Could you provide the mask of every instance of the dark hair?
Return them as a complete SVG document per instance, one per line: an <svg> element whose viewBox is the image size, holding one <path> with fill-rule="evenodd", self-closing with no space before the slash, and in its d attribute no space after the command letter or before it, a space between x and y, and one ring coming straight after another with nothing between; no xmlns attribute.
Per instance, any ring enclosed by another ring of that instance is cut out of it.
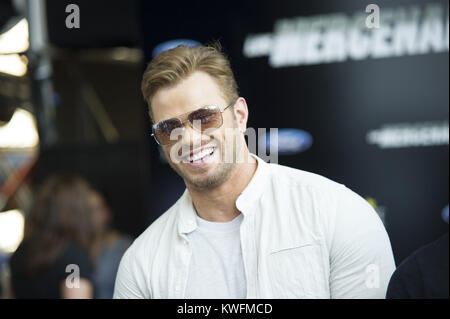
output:
<svg viewBox="0 0 450 319"><path fill-rule="evenodd" d="M89 200L92 190L88 183L83 179L74 175L64 174L62 175L54 175L45 180L39 189L36 197L34 206L26 223L24 237L24 244L26 247L26 269L29 274L33 274L46 268L61 254L69 243L75 243L85 249L88 254L91 250L91 244L94 233L92 221L92 208Z"/></svg>

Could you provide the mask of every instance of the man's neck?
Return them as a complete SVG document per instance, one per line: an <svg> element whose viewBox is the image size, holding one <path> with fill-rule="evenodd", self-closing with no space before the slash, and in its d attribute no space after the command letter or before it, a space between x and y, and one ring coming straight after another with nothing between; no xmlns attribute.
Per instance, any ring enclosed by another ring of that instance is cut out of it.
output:
<svg viewBox="0 0 450 319"><path fill-rule="evenodd" d="M256 160L249 154L248 156L249 160L247 162L237 164L227 181L218 187L208 190L198 190L188 186L187 187L191 196L195 209L200 217L206 220L214 222L227 222L232 220L240 214L240 213L235 204L236 200L252 179L258 165Z"/></svg>

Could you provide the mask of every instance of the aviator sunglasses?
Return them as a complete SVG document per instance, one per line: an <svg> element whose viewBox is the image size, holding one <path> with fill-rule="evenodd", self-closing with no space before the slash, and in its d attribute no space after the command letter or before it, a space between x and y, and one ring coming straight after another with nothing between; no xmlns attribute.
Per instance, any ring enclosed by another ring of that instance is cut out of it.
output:
<svg viewBox="0 0 450 319"><path fill-rule="evenodd" d="M158 122L152 125L152 134L151 134L159 145L164 146L171 145L177 143L178 139L179 138L171 139L172 132L176 129L184 129L184 125L187 121L192 128L196 129L202 132L209 129L217 129L221 127L223 123L223 118L222 114L231 106L235 104L236 100L222 110L217 106L214 105L210 106L205 106L193 111L182 114L176 117Z"/></svg>

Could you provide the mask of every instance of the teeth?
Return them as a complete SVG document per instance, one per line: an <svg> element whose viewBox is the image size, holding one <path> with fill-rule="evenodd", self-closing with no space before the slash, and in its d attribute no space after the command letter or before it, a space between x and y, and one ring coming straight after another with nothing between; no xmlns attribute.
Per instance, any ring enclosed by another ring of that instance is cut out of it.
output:
<svg viewBox="0 0 450 319"><path fill-rule="evenodd" d="M197 153L190 157L188 157L188 159L191 163L195 161L199 160L208 155L212 154L214 150L214 148L207 148L209 149L205 149L198 153Z"/></svg>

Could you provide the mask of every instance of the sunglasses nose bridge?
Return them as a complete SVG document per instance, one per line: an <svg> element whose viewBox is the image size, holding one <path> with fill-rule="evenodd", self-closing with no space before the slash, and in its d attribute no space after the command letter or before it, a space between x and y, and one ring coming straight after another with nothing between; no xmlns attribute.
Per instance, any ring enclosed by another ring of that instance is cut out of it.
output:
<svg viewBox="0 0 450 319"><path fill-rule="evenodd" d="M193 125L189 119L184 119L186 120L182 121L181 122L180 128L182 129L183 137L185 136L187 131L190 129L194 129L194 126ZM188 125L185 124L189 123L188 124ZM188 130L186 129L187 127L188 129Z"/></svg>
<svg viewBox="0 0 450 319"><path fill-rule="evenodd" d="M191 121L187 120L185 121L184 121L182 125L183 129L183 133L182 138L183 144L188 145L194 145L201 144L202 136L202 134L201 129L196 128ZM190 125L186 125L186 122L190 123L188 124Z"/></svg>

